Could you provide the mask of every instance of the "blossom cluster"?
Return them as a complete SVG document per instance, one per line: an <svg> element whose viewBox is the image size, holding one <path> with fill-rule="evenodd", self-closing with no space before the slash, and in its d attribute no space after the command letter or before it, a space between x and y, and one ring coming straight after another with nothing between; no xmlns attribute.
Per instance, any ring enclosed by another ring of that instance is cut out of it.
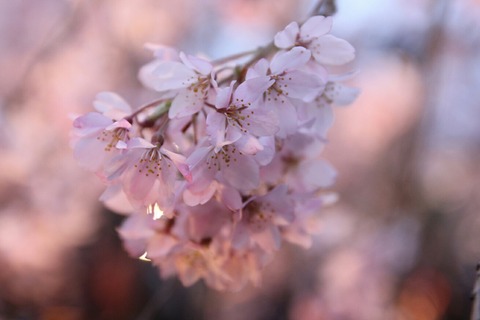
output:
<svg viewBox="0 0 480 320"><path fill-rule="evenodd" d="M327 200L323 190L334 182L336 172L320 155L333 120L332 106L348 104L355 98L357 91L340 83L341 76L330 73L332 66L344 65L354 59L354 49L349 43L330 34L332 23L331 17L313 16L300 26L294 21L276 35L272 44L249 53L215 61L211 61L161 46L152 47L155 59L140 70L139 77L145 86L158 92L158 99L133 111L129 104L116 94L108 92L100 93L94 103L96 111L75 118L73 132L74 154L80 165L94 172L107 187L101 198L107 207L128 216L118 231L126 248L133 256L152 261L164 277L177 274L183 284L188 286L201 279L217 290L238 290L248 283L259 284L261 271L281 246L283 240L309 247L311 240L311 218ZM251 57L241 64L237 58Z"/></svg>

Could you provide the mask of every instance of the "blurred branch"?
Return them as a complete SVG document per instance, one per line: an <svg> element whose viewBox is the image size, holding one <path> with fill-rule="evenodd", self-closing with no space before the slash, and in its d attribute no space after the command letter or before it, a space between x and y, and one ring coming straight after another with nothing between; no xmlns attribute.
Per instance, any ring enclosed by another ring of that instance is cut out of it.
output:
<svg viewBox="0 0 480 320"><path fill-rule="evenodd" d="M22 100L24 93L29 91L28 80L37 65L56 52L57 49L61 48L63 43L70 40L73 31L78 30L80 26L83 22L81 14L80 0L70 2L70 10L67 17L63 15L53 22L51 27L38 47L33 53L28 61L24 70L18 81L14 85L11 91L5 95L4 102L6 110L12 108L15 103Z"/></svg>
<svg viewBox="0 0 480 320"><path fill-rule="evenodd" d="M317 15L330 16L335 14L337 10L336 4L336 0L320 0L312 10L310 14L307 16L309 17Z"/></svg>
<svg viewBox="0 0 480 320"><path fill-rule="evenodd" d="M160 284L156 289L150 299L146 304L140 314L135 320L145 320L152 319L155 315L155 313L159 311L168 301L172 297L175 285L175 281L172 279L168 279Z"/></svg>
<svg viewBox="0 0 480 320"><path fill-rule="evenodd" d="M472 294L473 303L471 316L471 320L480 320L480 263L478 263L476 269L476 278L474 288Z"/></svg>

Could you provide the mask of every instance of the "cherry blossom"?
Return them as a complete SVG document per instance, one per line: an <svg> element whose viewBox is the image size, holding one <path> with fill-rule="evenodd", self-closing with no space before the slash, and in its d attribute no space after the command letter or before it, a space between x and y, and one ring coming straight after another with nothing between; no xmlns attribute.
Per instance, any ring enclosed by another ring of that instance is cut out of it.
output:
<svg viewBox="0 0 480 320"><path fill-rule="evenodd" d="M268 108L276 112L280 121L280 129L276 135L282 138L293 133L297 130L297 125L298 119L295 104L299 101L310 102L316 98L322 91L326 81L318 74L311 72L300 70L310 59L311 55L309 51L302 47L295 47L290 50L277 53L272 59L270 63L265 59L261 59L254 67L250 69L247 75L247 79L259 79L260 77L268 75L271 84L266 93L265 103Z"/></svg>
<svg viewBox="0 0 480 320"><path fill-rule="evenodd" d="M315 60L321 64L328 65L342 65L351 61L354 59L355 51L353 47L346 41L329 34L333 21L331 17L313 16L306 21L300 28L296 22L291 23L283 30L275 35L274 42L277 47L285 49L295 46L303 46L310 50Z"/></svg>
<svg viewBox="0 0 480 320"><path fill-rule="evenodd" d="M175 200L175 191L177 176L177 172L181 173L184 179L191 180L191 175L183 156L170 151L159 144L155 145L141 138L133 138L127 145L127 152L125 152L114 159L115 165L111 165L114 169L108 177L110 181L120 180L123 185L123 190L134 207L148 207L149 204L158 204L165 213L169 216L173 210L173 204Z"/></svg>
<svg viewBox="0 0 480 320"><path fill-rule="evenodd" d="M336 170L321 156L334 118L333 106L350 104L359 92L341 83L349 74L331 74L328 66L345 64L354 58L354 50L346 41L330 35L332 18L316 16L309 19L301 26L294 22L276 35L273 43L250 53L241 54L214 61L186 54L169 47L149 45L155 59L140 69L139 76L144 86L156 91L157 99L134 110L115 93L100 93L94 103L96 111L76 118L73 124L74 155L80 165L96 173L107 188L99 198L109 208L126 216L118 231L126 250L133 256L157 266L162 277L177 276L186 287L202 280L213 289L236 291L249 284L261 285L261 273L286 241L307 247L311 244L317 213L331 201L325 194L336 178ZM246 61L237 60L251 55Z"/></svg>
<svg viewBox="0 0 480 320"><path fill-rule="evenodd" d="M74 155L80 165L100 175L104 165L110 159L120 153L125 146L129 138L129 133L131 129L131 124L123 118L131 113L130 106L120 97L113 93L105 92L97 95L94 105L98 112L91 112L85 115L77 117L73 122L74 148Z"/></svg>

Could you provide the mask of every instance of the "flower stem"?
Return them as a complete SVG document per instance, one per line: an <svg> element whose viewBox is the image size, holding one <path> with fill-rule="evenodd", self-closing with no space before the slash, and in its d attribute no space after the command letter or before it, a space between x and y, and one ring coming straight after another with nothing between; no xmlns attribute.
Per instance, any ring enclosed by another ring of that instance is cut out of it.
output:
<svg viewBox="0 0 480 320"><path fill-rule="evenodd" d="M260 50L262 48L256 48L258 49L246 51L231 55L226 57L211 61L212 64L215 65L220 65L230 61L233 61L244 57L250 55L254 54Z"/></svg>
<svg viewBox="0 0 480 320"><path fill-rule="evenodd" d="M140 107L130 115L124 118L128 121L131 122L132 122L134 118L147 109L148 109L152 107L158 106L163 103L165 102L169 102L170 99L163 99L165 98L161 99L155 100L144 105ZM168 109L170 106L170 104L166 103L165 106L168 104L166 112ZM162 114L165 113L165 112L162 112Z"/></svg>

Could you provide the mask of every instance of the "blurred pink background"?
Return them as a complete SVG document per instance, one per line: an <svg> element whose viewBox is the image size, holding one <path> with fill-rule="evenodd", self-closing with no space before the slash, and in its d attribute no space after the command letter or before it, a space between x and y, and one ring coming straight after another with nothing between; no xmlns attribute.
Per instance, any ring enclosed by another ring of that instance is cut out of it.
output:
<svg viewBox="0 0 480 320"><path fill-rule="evenodd" d="M0 319L289 319L293 320L464 319L469 317L476 262L480 259L480 80L480 1L468 0L395 0L338 0L333 33L350 41L357 48L356 75L349 83L363 92L353 106L336 109L336 122L324 155L340 172L335 188L340 201L318 214L320 230L313 247L306 251L288 244L265 271L264 286L235 293L217 293L200 284L184 289L176 279L162 281L150 265L127 256L115 231L123 218L105 210L97 200L103 188L95 177L76 166L68 140L72 115L88 112L97 91L116 91L137 107L156 96L139 85L137 70L151 59L150 52L143 47L146 42L175 46L189 53L218 58L264 45L291 20L302 21L314 2L287 0L182 0L174 1L146 0L58 0L24 1L0 1Z"/></svg>

